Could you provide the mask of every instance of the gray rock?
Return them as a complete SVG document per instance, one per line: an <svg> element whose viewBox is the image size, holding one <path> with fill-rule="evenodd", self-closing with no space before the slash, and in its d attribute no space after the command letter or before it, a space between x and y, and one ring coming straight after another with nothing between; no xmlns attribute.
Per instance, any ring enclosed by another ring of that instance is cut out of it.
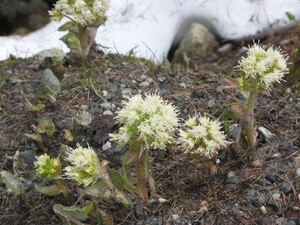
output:
<svg viewBox="0 0 300 225"><path fill-rule="evenodd" d="M218 46L218 42L216 41L214 36L207 28L202 25L197 23L193 23L190 27L189 31L186 33L174 55L174 59L173 62L180 63L185 63L182 53L186 54L188 58L191 58L197 56L201 56L205 55L210 52L211 52Z"/></svg>
<svg viewBox="0 0 300 225"><path fill-rule="evenodd" d="M39 29L45 25L50 21L49 15L47 11L52 7L52 3L50 6L43 0L1 0L0 7L0 35L9 35L11 34L24 35L32 31Z"/></svg>
<svg viewBox="0 0 300 225"><path fill-rule="evenodd" d="M290 184L290 183L285 181L285 182L282 183L281 187L280 187L282 191L286 194L288 194L292 192L292 188Z"/></svg>
<svg viewBox="0 0 300 225"><path fill-rule="evenodd" d="M63 60L66 56L66 54L60 49L56 48L53 48L49 49L43 50L37 53L36 56L41 60L45 58L46 57L50 57L55 59L55 61L59 61Z"/></svg>
<svg viewBox="0 0 300 225"><path fill-rule="evenodd" d="M112 110L112 106L111 103L107 102L102 103L100 104L100 108L104 110Z"/></svg>
<svg viewBox="0 0 300 225"><path fill-rule="evenodd" d="M47 69L46 68L43 72L41 80L41 87L42 91L46 91L47 93L56 95L57 94L61 91L61 87L59 79L55 76L51 70Z"/></svg>

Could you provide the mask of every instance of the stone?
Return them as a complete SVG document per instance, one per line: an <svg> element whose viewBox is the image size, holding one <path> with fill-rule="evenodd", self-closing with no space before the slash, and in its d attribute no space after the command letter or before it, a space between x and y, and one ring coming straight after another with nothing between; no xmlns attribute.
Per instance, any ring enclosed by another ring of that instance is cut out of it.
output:
<svg viewBox="0 0 300 225"><path fill-rule="evenodd" d="M0 35L7 35L9 34L16 28L17 24L17 16L18 4L18 0L2 0L0 6Z"/></svg>
<svg viewBox="0 0 300 225"><path fill-rule="evenodd" d="M0 6L0 35L12 35L10 34L24 35L32 31L38 30L45 25L50 21L49 15L47 11L48 10L53 7L54 0L10 0L2 0Z"/></svg>
<svg viewBox="0 0 300 225"><path fill-rule="evenodd" d="M60 49L56 48L53 48L49 49L43 50L37 53L36 56L41 60L42 60L47 57L50 57L55 59L55 61L59 61L63 60L66 56L66 54Z"/></svg>
<svg viewBox="0 0 300 225"><path fill-rule="evenodd" d="M46 91L47 93L55 95L59 93L61 89L60 81L59 80L53 73L50 69L45 69L43 72L41 80L41 87L42 91Z"/></svg>
<svg viewBox="0 0 300 225"><path fill-rule="evenodd" d="M181 41L178 48L175 52L173 62L178 63L184 64L183 53L185 53L188 58L203 56L211 52L216 48L218 47L218 43L215 39L215 37L207 28L202 25L197 23L192 23L194 24L191 24L190 28Z"/></svg>

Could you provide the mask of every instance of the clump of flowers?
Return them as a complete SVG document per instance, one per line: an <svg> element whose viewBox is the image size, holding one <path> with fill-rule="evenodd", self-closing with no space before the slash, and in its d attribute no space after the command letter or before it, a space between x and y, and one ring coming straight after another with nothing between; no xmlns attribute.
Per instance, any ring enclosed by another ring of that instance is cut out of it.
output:
<svg viewBox="0 0 300 225"><path fill-rule="evenodd" d="M119 111L116 118L122 125L118 133L110 135L114 141L121 145L128 143L134 139L140 142L143 142L147 149L151 148L156 149L165 148L166 144L172 142L174 138L173 132L175 127L178 125L178 120L176 111L174 106L163 101L160 96L156 95L148 95L144 98L140 95L136 95L131 97L128 102L125 102L125 107Z"/></svg>
<svg viewBox="0 0 300 225"><path fill-rule="evenodd" d="M68 30L70 32L60 39L70 48L72 53L79 54L84 57L87 56L91 47L94 43L94 39L97 32L97 29L99 26L104 24L107 18L105 14L109 7L109 0L59 0L55 5L53 10L49 12L52 19L56 21L61 21L63 17L65 17L71 20L59 28L60 32Z"/></svg>
<svg viewBox="0 0 300 225"><path fill-rule="evenodd" d="M122 126L116 134L110 134L110 137L120 145L129 144L129 149L122 157L123 172L127 187L131 192L140 196L146 202L148 198L147 185L148 182L153 196L155 193L155 187L154 182L150 174L150 163L148 151L150 149L165 149L166 145L174 141L174 131L178 123L177 112L174 106L166 102L157 94L147 95L144 98L140 95L136 95L130 98L128 102L125 102L125 106L118 113L116 118ZM134 187L129 166L136 165L137 179L137 188Z"/></svg>
<svg viewBox="0 0 300 225"><path fill-rule="evenodd" d="M224 147L231 142L226 141L226 137L223 131L221 131L222 126L220 122L216 120L212 120L205 116L197 115L191 118L190 118L183 124L183 128L179 132L179 137L177 141L183 152L191 154L192 158L197 161L203 162L210 175L216 174L217 170L216 166L212 162L221 147Z"/></svg>
<svg viewBox="0 0 300 225"><path fill-rule="evenodd" d="M106 168L107 161L100 162L95 151L90 147L85 148L77 144L77 148L73 149L67 146L63 145L60 150L62 153L66 154L65 160L68 165L62 170L60 158L50 158L50 156L46 154L38 157L35 163L36 176L48 180L52 180L57 183L54 185L43 187L35 186L37 190L43 194L51 196L62 194L69 200L69 196L70 192L62 179L68 179L76 182L77 185L81 185L84 187L83 194L90 196L92 200L83 209L77 208L73 206L69 207L65 207L56 204L53 208L56 214L65 221L75 221L69 213L71 211L81 213L81 216L75 219L84 220L91 216L98 220L98 223L112 224L109 216L97 206L104 200L111 200L111 198L127 207L128 207L129 202L120 189L123 189L122 185L121 176L117 171L110 171L110 174ZM115 181L113 184L112 180Z"/></svg>
<svg viewBox="0 0 300 225"><path fill-rule="evenodd" d="M217 121L214 121L209 118L205 116L195 116L188 119L184 124L184 128L179 131L178 145L181 145L183 151L187 153L197 154L205 158L211 159L217 154L217 150L219 150L221 146L226 146L227 142L223 131L221 131L221 122Z"/></svg>
<svg viewBox="0 0 300 225"><path fill-rule="evenodd" d="M265 46L259 46L257 43L248 48L247 57L244 57L239 61L239 65L236 67L244 73L244 77L237 78L236 87L246 96L247 100L246 104L238 101L234 102L231 106L231 110L234 114L236 118L240 120L240 131L244 131L247 141L248 149L254 149L256 144L256 132L254 116L254 110L257 94L263 92L268 92L275 83L280 83L283 79L284 75L289 71L287 66L288 56L283 54L281 49L272 47L268 48ZM236 141L237 144L242 140L241 137L242 132L239 132Z"/></svg>
<svg viewBox="0 0 300 225"><path fill-rule="evenodd" d="M70 151L67 155L66 160L70 165L65 167L64 170L66 178L73 180L79 185L84 185L82 186L86 187L92 183L95 183L101 176L101 168L100 163L96 154L94 150L89 147L85 148L79 145L78 144L76 149Z"/></svg>
<svg viewBox="0 0 300 225"><path fill-rule="evenodd" d="M53 196L58 195L62 193L66 199L69 199L69 190L62 180L62 171L61 164L59 158L50 158L50 156L46 154L45 154L38 157L34 164L36 173L36 176L47 180L53 180L56 184L46 187L41 187L35 184L35 188L40 192L46 195Z"/></svg>
<svg viewBox="0 0 300 225"><path fill-rule="evenodd" d="M276 48L271 47L266 50L266 46L259 46L258 44L254 44L253 46L248 48L248 56L242 58L237 67L245 73L245 77L239 79L240 89L244 91L248 91L250 92L255 90L262 91L266 89L268 90L272 87L274 83L280 83L285 75L288 71L287 62L288 56L282 54L282 50L280 48L274 49Z"/></svg>
<svg viewBox="0 0 300 225"><path fill-rule="evenodd" d="M47 180L56 179L61 179L61 175L62 171L60 161L58 158L51 159L49 155L45 154L38 157L37 158L37 162L36 160L34 164L36 171L36 176L42 178L49 179Z"/></svg>

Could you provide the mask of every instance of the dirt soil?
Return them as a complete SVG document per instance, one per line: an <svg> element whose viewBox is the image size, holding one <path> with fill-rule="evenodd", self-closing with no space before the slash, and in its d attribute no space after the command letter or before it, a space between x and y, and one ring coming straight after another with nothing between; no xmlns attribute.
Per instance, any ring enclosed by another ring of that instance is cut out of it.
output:
<svg viewBox="0 0 300 225"><path fill-rule="evenodd" d="M234 42L231 50L222 53L216 52L198 59L191 59L190 67L175 65L170 67L153 64L147 61L129 56L110 55L94 51L83 64L77 63L67 60L55 67L51 67L60 80L62 91L51 101L43 95L40 85L42 72L47 65L36 58L19 59L13 57L0 63L0 169L15 174L22 182L27 198L20 198L5 187L4 183L0 180L0 224L29 224L33 225L64 224L53 212L53 204L59 203L66 206L75 205L82 208L89 200L87 196L79 199L78 190L70 185L72 196L71 202L65 202L61 196L51 197L44 196L35 190L34 184L44 184L34 176L33 163L36 157L46 152L56 158L61 144L75 147L77 142L84 146L88 143L97 153L101 160L109 160L108 168L120 169L120 156L126 149L113 146L107 149L102 147L107 140L107 133L115 131L118 127L114 126L113 116L103 114L111 114L121 107L122 100L130 94L158 92L164 99L173 103L180 111L180 117L185 119L198 113L205 114L215 118L219 118L227 107L231 98L243 100L243 96L235 90L217 88L224 85L224 76L235 76L236 72L233 68L241 57L240 49L253 42ZM126 210L114 202L105 202L98 207L112 216L114 224L191 224L195 225L222 224L289 224L300 224L300 126L299 122L300 102L299 89L293 84L284 84L275 86L268 95L259 95L256 107L255 117L258 126L263 126L276 136L266 140L263 135L259 135L257 150L238 158L234 147L220 150L218 157L218 173L211 179L205 174L204 165L193 161L189 156L171 148L166 150L164 159L159 158L157 150L151 152L152 171L159 197L168 201L160 202L155 199L145 203L127 193L131 202L130 209ZM296 28L260 41L261 44L281 46L286 54L290 54L295 49L300 47L299 39L300 29ZM91 123L84 128L76 141L66 141L64 129L73 130L73 117L82 111L85 104L93 119ZM52 136L42 135L45 141L42 149L25 135L38 133L35 128L42 119L48 117L54 122L56 130ZM46 108L36 112L31 108L41 102ZM12 158L19 151L18 164ZM239 123L233 119L231 123ZM88 224L96 224L89 220Z"/></svg>

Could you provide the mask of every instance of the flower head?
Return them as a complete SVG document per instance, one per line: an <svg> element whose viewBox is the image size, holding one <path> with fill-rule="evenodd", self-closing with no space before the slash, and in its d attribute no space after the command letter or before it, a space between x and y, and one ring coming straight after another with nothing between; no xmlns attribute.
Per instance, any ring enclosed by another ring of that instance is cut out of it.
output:
<svg viewBox="0 0 300 225"><path fill-rule="evenodd" d="M58 158L51 159L49 155L45 154L38 157L34 164L36 172L36 175L39 177L51 180L52 179L60 179L61 177L61 173L62 171L60 161Z"/></svg>
<svg viewBox="0 0 300 225"><path fill-rule="evenodd" d="M227 142L226 137L222 131L220 131L221 127L221 123L218 121L213 121L206 117L197 116L190 118L185 122L184 127L186 128L179 130L179 135L178 144L182 146L184 152L194 153L208 158L212 158L216 154L218 149L222 146L226 146Z"/></svg>
<svg viewBox="0 0 300 225"><path fill-rule="evenodd" d="M162 100L160 96L155 94L153 95L146 95L144 99L141 95L136 95L130 98L128 102L125 102L125 107L119 111L116 117L122 125L117 134L110 134L113 140L117 142L121 145L128 143L133 140L142 141L147 149L152 148L165 148L165 144L172 142L174 137L173 134L175 128L178 124L177 113L173 105L169 104Z"/></svg>
<svg viewBox="0 0 300 225"><path fill-rule="evenodd" d="M109 1L107 0L59 0L55 5L54 9L51 11L49 11L51 18L57 21L61 20L63 16L67 16L68 17L77 23L81 24L83 26L90 25L98 21L99 20L105 20L105 12L108 10L109 6Z"/></svg>
<svg viewBox="0 0 300 225"><path fill-rule="evenodd" d="M240 68L245 74L245 78L252 78L257 85L258 89L269 89L275 82L279 83L288 71L287 62L288 56L282 54L282 50L280 48L274 49L276 48L271 47L266 50L266 46L261 46L254 44L253 46L248 48L248 57L243 57L239 64L238 68ZM242 87L239 88L243 89Z"/></svg>
<svg viewBox="0 0 300 225"><path fill-rule="evenodd" d="M77 148L70 151L67 156L66 159L71 165L66 167L64 169L66 177L75 181L80 185L82 185L86 187L93 182L97 181L100 175L100 163L98 158L95 152L92 148L88 147L89 148L84 148L77 144Z"/></svg>

